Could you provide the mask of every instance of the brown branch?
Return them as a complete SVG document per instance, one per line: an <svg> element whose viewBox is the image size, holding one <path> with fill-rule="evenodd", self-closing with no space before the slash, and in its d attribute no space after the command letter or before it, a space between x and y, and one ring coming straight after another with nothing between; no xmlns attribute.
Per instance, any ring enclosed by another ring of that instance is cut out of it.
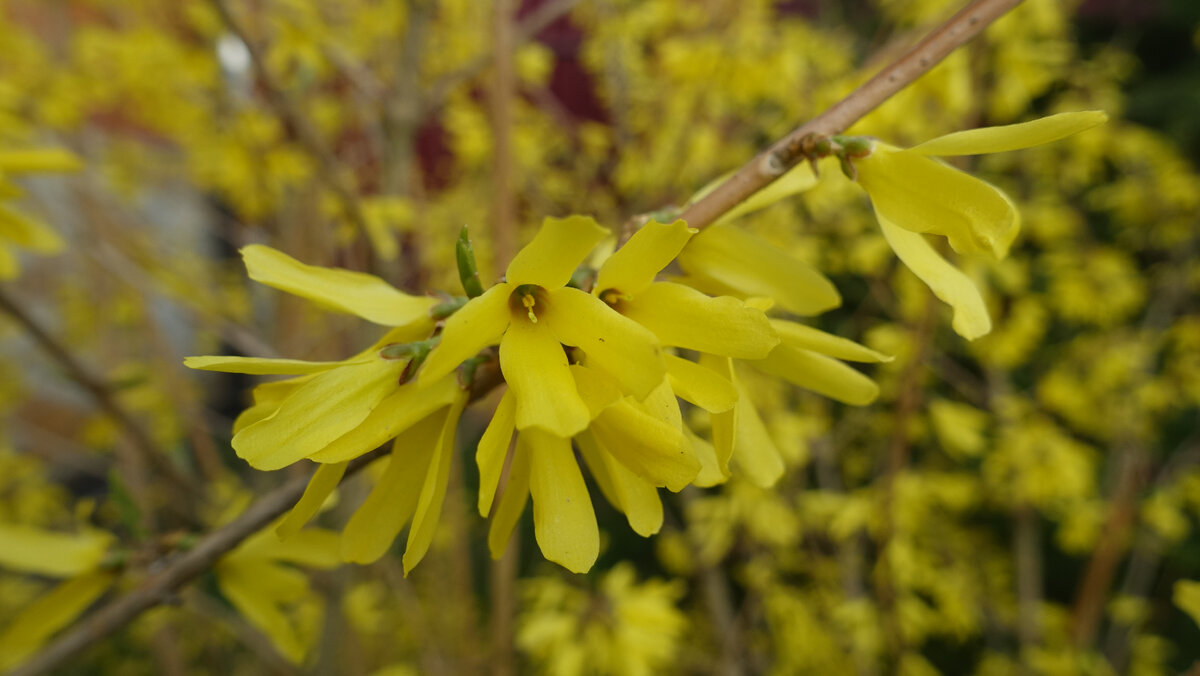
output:
<svg viewBox="0 0 1200 676"><path fill-rule="evenodd" d="M294 479L259 499L233 521L206 536L192 549L174 555L148 568L161 571L151 575L134 590L108 604L86 618L46 647L28 662L11 672L8 676L32 676L49 672L62 666L74 656L112 634L147 610L170 600L178 589L210 568L245 539L261 530L295 504L307 486L310 477L305 476ZM344 476L349 477L383 454L380 449L358 458L349 465Z"/></svg>
<svg viewBox="0 0 1200 676"><path fill-rule="evenodd" d="M489 99L494 142L493 165L492 239L493 243L495 268L502 269L515 253L517 236L516 229L516 196L513 183L514 164L513 153L513 125L516 84L514 57L515 46L514 11L513 0L496 0L494 4L493 33L493 52L494 70Z"/></svg>
<svg viewBox="0 0 1200 676"><path fill-rule="evenodd" d="M198 495L196 489L170 462L167 456L159 449L139 423L122 407L109 387L80 363L69 350L48 333L38 322L9 296L0 289L0 310L15 320L36 343L60 366L67 376L89 394L100 409L121 427L141 458L172 484L172 488L192 496Z"/></svg>
<svg viewBox="0 0 1200 676"><path fill-rule="evenodd" d="M806 142L814 135L829 136L843 131L932 68L952 52L975 37L993 22L1020 4L1023 0L974 0L911 49L872 78L815 118L797 128L746 164L703 198L688 206L680 216L690 227L700 229L708 226L729 210L779 178L805 158Z"/></svg>
<svg viewBox="0 0 1200 676"><path fill-rule="evenodd" d="M367 234L366 219L358 200L357 191L345 174L340 171L338 161L332 149L325 143L316 127L303 112L300 106L269 73L262 50L256 42L252 41L233 15L226 0L209 0L211 4L231 32L244 44L251 59L257 80L271 106L279 117L291 127L298 141L316 161L317 176L336 196L347 216L361 233Z"/></svg>

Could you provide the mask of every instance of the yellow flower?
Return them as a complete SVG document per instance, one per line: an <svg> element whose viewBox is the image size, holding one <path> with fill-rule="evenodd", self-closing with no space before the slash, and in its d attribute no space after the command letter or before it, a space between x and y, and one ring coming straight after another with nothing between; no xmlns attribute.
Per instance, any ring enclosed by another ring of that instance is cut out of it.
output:
<svg viewBox="0 0 1200 676"><path fill-rule="evenodd" d="M430 354L418 378L422 385L432 384L484 348L498 343L501 370L515 398L515 426L517 430L535 429L565 440L587 428L590 419L588 407L579 395L570 371L565 345L581 350L589 365L610 375L625 391L639 399L645 398L664 378L666 370L658 341L648 329L614 311L598 298L566 285L577 266L608 232L589 217L573 216L563 219L547 218L535 238L514 257L507 270L506 280L491 287L448 318L438 346Z"/></svg>
<svg viewBox="0 0 1200 676"><path fill-rule="evenodd" d="M11 279L19 273L19 267L13 247L22 247L41 254L51 254L60 251L64 242L55 232L40 222L0 202L0 279ZM38 149L0 151L0 200L21 197L22 191L7 179L14 174L76 171L81 168L81 163L74 155L62 149Z"/></svg>
<svg viewBox="0 0 1200 676"><path fill-rule="evenodd" d="M954 309L953 328L969 340L990 332L991 324L984 301L970 278L944 260L921 234L944 235L954 250L962 255L988 251L1003 258L1019 231L1019 215L1011 199L996 187L937 160L937 156L971 155L1003 152L1045 144L1102 124L1108 117L1101 111L1089 111L1058 114L1024 123L962 131L935 138L906 150L873 140L865 150L849 157L858 181L870 197L884 235L899 258L942 300Z"/></svg>
<svg viewBox="0 0 1200 676"><path fill-rule="evenodd" d="M303 459L321 463L300 500L276 531L286 541L296 537L341 481L349 461L396 438L388 466L372 493L347 524L339 549L344 560L366 563L381 558L405 523L412 522L403 562L406 572L418 563L429 547L444 498L457 424L469 395L451 371L424 384L405 379L410 359L388 359L379 354L387 345L427 340L435 328L430 312L437 300L405 295L376 277L362 273L304 265L269 247L254 245L241 250L251 279L306 297L327 308L353 314L393 328L371 347L348 360L328 362L212 356L186 358L185 365L198 369L261 375L293 375L297 377L256 387L254 404L236 419L232 444L238 455L260 470L276 470Z"/></svg>

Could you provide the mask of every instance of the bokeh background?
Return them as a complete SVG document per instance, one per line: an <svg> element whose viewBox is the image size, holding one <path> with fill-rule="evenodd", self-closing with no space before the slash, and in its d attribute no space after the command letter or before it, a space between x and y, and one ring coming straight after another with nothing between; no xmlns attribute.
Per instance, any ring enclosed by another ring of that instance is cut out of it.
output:
<svg viewBox="0 0 1200 676"><path fill-rule="evenodd" d="M1007 260L958 259L985 291L996 329L971 343L949 330L949 310L892 257L863 192L833 169L809 192L738 221L833 278L846 303L810 323L897 357L867 371L883 388L878 403L857 409L745 373L789 472L772 490L734 478L724 487L664 495L668 520L659 536L641 539L592 487L603 536L601 559L589 575L575 576L540 558L527 514L512 552L498 563L486 554L486 523L474 514L474 447L495 397L469 408L439 532L428 558L406 579L395 555L372 565L298 571L289 590L268 599L270 621L230 602L215 571L75 660L67 673L178 674L929 674L1200 674L1200 389L1200 4L1190 0L1029 1L852 128L902 146L959 129L1016 122L1063 110L1106 109L1109 124L1047 147L970 159L961 166L1007 190L1023 213L1023 231ZM380 330L247 281L236 249L264 242L308 263L369 271L412 293L457 289L452 241L468 223L489 280L545 217L585 212L609 227L686 199L843 95L959 8L947 0L1 0L0 5L0 149L67 148L83 161L79 172L18 177L24 195L5 203L61 235L65 246L48 255L13 245L22 269L1 287L128 410L166 462L149 463L127 431L14 321L0 321L0 520L68 533L106 531L130 554L117 590L133 587L162 553L232 517L255 497L308 468L258 473L232 454L229 429L259 378L187 372L180 360L195 353L340 360L376 340ZM0 632L57 583L43 576L0 571ZM370 488L369 471L345 485L319 524L336 531ZM187 494L163 479L164 467L186 479Z"/></svg>

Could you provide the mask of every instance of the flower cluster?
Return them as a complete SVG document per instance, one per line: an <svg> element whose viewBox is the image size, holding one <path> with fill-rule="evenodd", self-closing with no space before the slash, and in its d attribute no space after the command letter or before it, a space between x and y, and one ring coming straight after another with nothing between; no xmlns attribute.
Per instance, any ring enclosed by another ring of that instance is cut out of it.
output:
<svg viewBox="0 0 1200 676"><path fill-rule="evenodd" d="M307 266L263 245L242 250L251 279L392 328L375 345L347 360L335 362L192 356L186 365L208 370L293 376L255 388L254 404L235 423L233 447L257 469L277 469L306 458L319 464L306 493L278 530L282 537L294 536L332 494L350 461L394 438L391 455L375 487L343 530L340 555L347 561L370 562L382 556L405 525L410 525L403 567L410 571L427 552L444 499L458 424L480 361L497 360L506 388L477 447L479 513L490 518L489 548L500 556L528 501L532 501L536 538L544 556L577 573L589 570L599 554L600 534L579 458L611 504L625 514L633 530L646 537L661 529L664 511L657 490L718 485L738 470L756 485L772 486L784 473L784 461L740 383L739 369L750 367L843 403L866 406L879 395L876 384L845 361L884 362L888 356L780 315L817 315L840 304L839 293L826 277L756 237L722 222L700 233L683 223L648 222L594 270L582 265L610 233L589 217L547 218L534 238L510 263L503 280L485 289L479 284L464 231L458 262L468 297L445 302L404 294L371 275ZM958 252L1007 252L1019 223L1012 202L996 188L932 158L937 155L997 152L1052 141L1103 122L1103 113L1073 113L1018 125L951 134L906 150L859 137L836 137L819 142L817 155L835 155L872 198L883 233L901 259L955 309L954 330L971 339L991 329L985 304L971 281L943 259L921 233L943 235ZM742 207L741 214L811 186L812 182L786 177L782 185ZM709 429L698 435L686 422L680 402L708 414ZM684 274L673 281L658 277L675 260Z"/></svg>

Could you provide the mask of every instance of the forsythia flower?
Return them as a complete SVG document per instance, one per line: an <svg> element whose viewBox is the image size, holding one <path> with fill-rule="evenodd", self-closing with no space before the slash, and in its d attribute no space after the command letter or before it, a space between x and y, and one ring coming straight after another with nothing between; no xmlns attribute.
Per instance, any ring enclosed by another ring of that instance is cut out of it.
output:
<svg viewBox="0 0 1200 676"><path fill-rule="evenodd" d="M1062 113L1024 123L963 131L941 136L905 150L877 141L871 141L865 155L852 155L853 172L871 199L883 234L899 258L942 300L954 309L953 329L970 340L990 332L991 324L986 305L971 279L947 262L921 235L925 233L945 236L956 253L969 254L987 251L1004 258L1019 229L1019 215L1010 198L994 186L939 161L935 157L996 153L1046 144L1102 124L1108 117L1101 111Z"/></svg>
<svg viewBox="0 0 1200 676"><path fill-rule="evenodd" d="M81 162L69 152L58 149L19 150L0 151L0 279L11 279L19 273L17 258L11 247L19 246L41 254L55 253L63 247L62 239L52 230L43 224L8 206L4 200L21 196L22 190L8 180L11 175L19 174L75 171L81 168Z"/></svg>
<svg viewBox="0 0 1200 676"><path fill-rule="evenodd" d="M269 247L253 245L241 250L251 279L310 299L327 308L354 314L373 322L393 327L374 347L341 362L308 362L295 360L228 357L189 357L184 364L199 369L252 374L286 374L298 377L257 387L254 404L235 421L233 445L238 455L260 470L278 469L305 458L321 463L304 495L279 529L281 536L294 536L316 512L341 479L349 461L399 436L381 482L344 531L341 552L346 561L370 562L381 557L404 524L413 520L404 561L406 572L417 564L428 548L443 502L458 418L468 397L452 372L419 385L414 379L401 383L411 360L383 358L379 351L388 345L428 339L435 325L430 313L437 300L406 295L372 275L305 265Z"/></svg>

